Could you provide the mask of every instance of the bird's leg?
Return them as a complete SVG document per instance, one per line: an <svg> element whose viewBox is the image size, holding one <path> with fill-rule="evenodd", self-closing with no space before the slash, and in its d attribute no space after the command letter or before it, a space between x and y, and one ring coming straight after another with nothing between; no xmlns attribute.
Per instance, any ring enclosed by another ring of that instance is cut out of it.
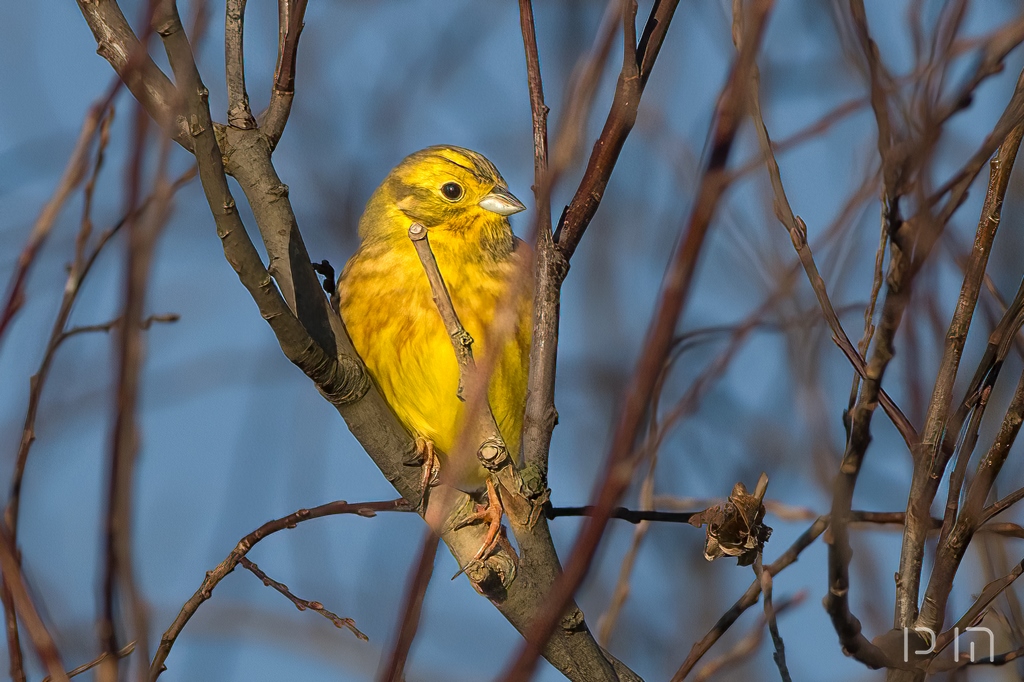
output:
<svg viewBox="0 0 1024 682"><path fill-rule="evenodd" d="M504 514L504 510L491 476L486 479L487 491L487 505L477 505L477 510L458 524L455 528L458 529L479 522L488 522L488 530L483 544L474 556L471 561L483 561L496 550L500 542L502 526L501 522Z"/></svg>
<svg viewBox="0 0 1024 682"><path fill-rule="evenodd" d="M415 463L422 466L421 489L421 496L425 499L429 488L437 485L439 481L439 460L436 454L433 441L422 437L416 437L414 443L414 451L413 455Z"/></svg>

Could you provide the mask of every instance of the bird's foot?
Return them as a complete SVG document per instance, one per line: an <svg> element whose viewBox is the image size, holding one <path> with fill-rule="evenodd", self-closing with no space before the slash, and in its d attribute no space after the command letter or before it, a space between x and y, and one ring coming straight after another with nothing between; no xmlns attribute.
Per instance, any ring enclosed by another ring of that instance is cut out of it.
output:
<svg viewBox="0 0 1024 682"><path fill-rule="evenodd" d="M476 511L461 521L455 526L456 530L475 523L486 522L488 527L483 544L469 563L485 560L498 548L501 538L502 526L501 522L504 515L504 510L499 496L494 485L492 478L488 477L486 482L487 488L487 505L477 505Z"/></svg>
<svg viewBox="0 0 1024 682"><path fill-rule="evenodd" d="M430 488L439 485L439 459L436 454L433 441L422 437L417 437L414 442L414 448L411 457L404 463L409 466L422 466L422 472L420 488L421 498L425 501Z"/></svg>

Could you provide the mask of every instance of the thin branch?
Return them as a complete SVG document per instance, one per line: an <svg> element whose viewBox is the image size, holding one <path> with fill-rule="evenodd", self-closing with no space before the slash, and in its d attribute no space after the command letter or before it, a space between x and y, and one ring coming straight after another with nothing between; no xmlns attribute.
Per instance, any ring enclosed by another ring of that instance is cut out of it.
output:
<svg viewBox="0 0 1024 682"><path fill-rule="evenodd" d="M260 128L267 137L271 150L275 148L283 132L289 117L295 90L294 86L298 45L308 0L278 0L279 10L279 47L277 65L268 108L260 117Z"/></svg>
<svg viewBox="0 0 1024 682"><path fill-rule="evenodd" d="M96 103L90 109L85 118L76 143L54 193L44 206L34 224L24 247L20 254L8 285L0 318L0 340L5 332L24 301L24 287L31 269L41 248L45 243L65 203L86 175L92 142L101 125L108 115L109 108Z"/></svg>
<svg viewBox="0 0 1024 682"><path fill-rule="evenodd" d="M402 682L406 663L413 642L417 633L425 594L432 576L439 538L432 530L427 528L414 572L410 575L406 590L406 594L392 649L386 664L377 678L379 682Z"/></svg>
<svg viewBox="0 0 1024 682"><path fill-rule="evenodd" d="M611 106L602 131L595 144L582 179L556 230L554 242L566 260L570 259L597 211L622 148L635 122L640 101L678 4L678 0L655 0L638 43L635 39L635 24L632 28L633 39L626 40L622 67ZM634 1L632 11L635 19L636 10Z"/></svg>
<svg viewBox="0 0 1024 682"><path fill-rule="evenodd" d="M67 672L67 677L69 678L77 676L98 666L108 659L108 654L102 653L92 660L73 669ZM136 642L132 641L116 652L116 657L119 659L126 657L135 651ZM49 675L43 678L42 682L53 682L53 678Z"/></svg>
<svg viewBox="0 0 1024 682"><path fill-rule="evenodd" d="M168 136L187 150L192 151L193 147L189 129L189 119L182 115L174 85L156 65L126 20L116 0L76 0L98 44L97 54L107 60L130 91Z"/></svg>
<svg viewBox="0 0 1024 682"><path fill-rule="evenodd" d="M936 639L934 650L936 654L940 652L952 642L965 628L977 624L987 611L993 601L1024 573L1024 559L1006 575L987 584L970 608L957 621L953 627L939 635Z"/></svg>
<svg viewBox="0 0 1024 682"><path fill-rule="evenodd" d="M1024 420L1024 373L1022 373L1016 389L994 442L979 464L977 471L967 490L963 508L950 529L948 537L940 539L932 572L923 602L918 622L927 627L933 623L937 628L943 622L947 602L953 587L953 581L961 561L974 534L981 526L984 515L984 504ZM969 453L962 455L965 470ZM955 500L946 505L955 511ZM951 524L948 515L943 531ZM951 487L959 487L951 480Z"/></svg>
<svg viewBox="0 0 1024 682"><path fill-rule="evenodd" d="M609 518L623 520L633 524L638 524L646 522L661 522L691 524L691 519L702 511L684 512L673 512L650 510L633 510L623 507L615 507L609 514ZM549 507L545 510L545 514L548 519L553 519L567 517L594 517L598 509L592 505L573 507Z"/></svg>
<svg viewBox="0 0 1024 682"><path fill-rule="evenodd" d="M413 223L408 230L409 237L412 242L428 280L433 300L449 337L458 364L460 376L457 394L461 401L465 401L465 385L475 368L472 349L473 339L463 326L455 310L449 293L430 247L427 229L421 223Z"/></svg>
<svg viewBox="0 0 1024 682"><path fill-rule="evenodd" d="M82 222L76 241L75 256L58 315L39 370L30 380L29 398L23 430L11 483L11 488L4 514L4 522L11 535L12 544L17 548L17 523L21 484L29 448L35 437L34 428L40 393L58 342L56 336L59 329L63 329L71 310L71 303L77 295L78 286L73 283L79 280L84 260L83 252L91 231L91 204L96 179L102 167L113 114L112 107L106 106L99 127L99 140L91 174L85 185ZM13 598L8 587L4 583L0 588L0 600L3 604L10 673L13 682L22 682L26 680ZM22 296L17 290L23 286L29 265L34 261L34 255L23 261L34 240L30 235L29 243L19 259L20 266L15 275L8 300L4 320L8 321L12 318ZM53 210L50 226L35 234L35 254L52 227L57 211ZM69 166L61 183L64 187L71 166ZM83 136L76 148L76 152L82 147ZM83 134L90 125L83 126Z"/></svg>
<svg viewBox="0 0 1024 682"><path fill-rule="evenodd" d="M719 671L752 655L758 648L762 642L766 624L766 618L762 614L756 623L745 637L740 640L728 651L721 656L705 665L694 677L694 682L706 682L714 677ZM803 602L807 595L806 591L802 590L790 598L781 600L775 605L774 614L779 615Z"/></svg>
<svg viewBox="0 0 1024 682"><path fill-rule="evenodd" d="M769 629L775 650L773 656L783 682L793 682L785 659L785 646L779 631L776 616L776 609L773 604L772 595L773 582L771 572L763 569L760 555L753 565L755 574L760 582L763 598L765 619Z"/></svg>
<svg viewBox="0 0 1024 682"><path fill-rule="evenodd" d="M826 284L820 274L807 241L807 228L803 221L795 215L786 195L779 166L774 154L772 143L761 112L759 72L755 64L750 83L750 110L772 187L774 199L773 205L775 214L780 223L787 231L835 342L853 364L859 375L863 376L866 370L862 355L866 350L866 343L858 352L849 338L828 295ZM912 424L890 397L883 389L879 389L879 398L881 405L901 434L911 451L916 444L918 436ZM873 310L873 304L882 278L876 277L869 308Z"/></svg>
<svg viewBox="0 0 1024 682"><path fill-rule="evenodd" d="M726 166L732 144L739 126L743 104L741 83L745 83L758 48L771 2L767 0L754 3L748 36L719 98L708 164L698 186L693 209L666 275L662 293L648 332L647 341L626 395L624 406L614 433L596 499L596 513L585 525L575 544L563 574L559 577L546 600L547 606L537 615L525 644L502 679L506 682L526 680L530 677L544 644L555 630L576 590L583 581L608 522L609 514L631 481L633 464L630 457L653 388L672 343L677 322L689 293L699 255L718 202L725 190Z"/></svg>
<svg viewBox="0 0 1024 682"><path fill-rule="evenodd" d="M286 585L271 578L252 561L243 556L239 558L239 564L251 572L262 581L264 585L272 588L289 599L300 611L310 610L319 614L331 621L337 628L350 630L359 640L368 641L368 637L357 628L353 619L340 617L328 610L319 602L302 599L293 594Z"/></svg>
<svg viewBox="0 0 1024 682"><path fill-rule="evenodd" d="M256 122L250 109L245 83L244 60L244 19L246 0L227 0L225 4L226 9L225 26L225 56L228 99L228 125L244 129L256 128Z"/></svg>
<svg viewBox="0 0 1024 682"><path fill-rule="evenodd" d="M108 659L101 664L101 678L116 670L118 652L115 596L119 587L131 615L131 629L143 659L148 659L148 613L136 583L132 548L133 510L132 488L141 435L138 426L138 397L141 390L144 345L142 325L151 264L158 237L169 217L172 188L165 175L168 158L168 140L162 142L153 199L142 211L134 211L142 198L141 187L149 122L144 108L136 106L133 149L127 168L127 204L130 217L125 227L127 233L121 318L124 322L118 329L116 388L109 469L106 487L106 514L104 522L104 567L102 587L102 608L98 625L100 640ZM144 680L144 668L139 667L139 674Z"/></svg>
<svg viewBox="0 0 1024 682"><path fill-rule="evenodd" d="M377 512L410 512L413 508L402 498L384 502L350 503L337 501L307 509L301 509L284 517L267 522L241 539L221 563L206 574L201 586L183 606L175 620L162 637L149 671L149 680L154 682L165 668L165 661L182 630L201 605L212 596L212 591L241 561L256 544L270 535L283 530L293 528L299 523L331 515L352 514L368 518L375 517Z"/></svg>
<svg viewBox="0 0 1024 682"><path fill-rule="evenodd" d="M519 0L520 24L524 43L531 108L534 146L534 193L536 205L535 228L535 277L531 344L527 395L522 434L523 463L537 467L540 478L546 482L551 438L557 419L554 397L560 310L560 283L564 280L567 266L554 246L551 222L551 192L553 180L548 174L547 108L544 97L531 0Z"/></svg>

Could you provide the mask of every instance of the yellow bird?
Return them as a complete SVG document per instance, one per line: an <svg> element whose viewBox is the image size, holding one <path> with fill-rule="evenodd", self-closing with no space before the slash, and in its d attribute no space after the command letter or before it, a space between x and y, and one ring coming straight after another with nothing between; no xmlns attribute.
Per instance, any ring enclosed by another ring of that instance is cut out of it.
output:
<svg viewBox="0 0 1024 682"><path fill-rule="evenodd" d="M469 493L480 490L489 477L474 455L456 465L446 458L453 449L463 421L464 404L458 396L459 369L450 340L434 302L426 274L407 232L414 221L427 227L429 243L460 320L474 341L472 348L477 362L493 351L488 334L498 304L506 295L519 261L528 255L528 246L513 235L507 217L526 208L510 191L494 165L479 153L453 146L432 146L410 155L391 171L370 198L359 223L360 246L339 277L340 312L359 355L400 421L412 432L425 462L424 489L429 485L435 452L446 480ZM489 404L510 454L517 459L526 396L533 296L525 290L517 303L518 324L500 349L488 389Z"/></svg>

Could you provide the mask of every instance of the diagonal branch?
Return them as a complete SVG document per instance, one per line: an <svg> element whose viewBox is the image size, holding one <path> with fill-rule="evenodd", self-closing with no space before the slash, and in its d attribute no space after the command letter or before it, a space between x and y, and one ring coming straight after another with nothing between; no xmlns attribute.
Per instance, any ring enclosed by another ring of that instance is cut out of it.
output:
<svg viewBox="0 0 1024 682"><path fill-rule="evenodd" d="M192 141L188 130L190 121L182 114L173 84L154 62L126 20L116 0L76 0L93 34L98 46L97 53L108 61L132 94L169 137L187 150L192 151Z"/></svg>
<svg viewBox="0 0 1024 682"><path fill-rule="evenodd" d="M635 122L640 101L677 6L679 0L655 0L638 44L633 40L627 40L622 67L611 106L602 132L595 144L580 184L564 214L555 233L554 241L567 261L571 258L585 231L596 213L621 150Z"/></svg>
<svg viewBox="0 0 1024 682"><path fill-rule="evenodd" d="M54 682L67 682L68 678L55 643L32 600L17 556L16 548L6 528L0 528L0 570L3 574L5 586L10 590L12 601L44 666Z"/></svg>
<svg viewBox="0 0 1024 682"><path fill-rule="evenodd" d="M345 628L352 632L357 638L363 641L368 641L368 637L357 628L353 619L341 617L326 609L320 602L303 599L293 594L286 585L277 581L270 577L256 564L246 557L241 557L238 563L262 581L265 586L272 588L290 600L300 611L309 610L319 614L331 621L339 629Z"/></svg>
<svg viewBox="0 0 1024 682"><path fill-rule="evenodd" d="M1010 172L1024 131L1024 126L1017 125L1002 143L991 162L990 180L972 251L956 306L949 327L925 423L920 450L915 457L916 461L907 506L908 520L902 546L896 593L896 627L910 627L918 617L918 600L926 535L930 509L952 451L943 445L946 433L957 434L961 427L948 421L953 388L995 235L1000 219L1002 203L1008 185Z"/></svg>

